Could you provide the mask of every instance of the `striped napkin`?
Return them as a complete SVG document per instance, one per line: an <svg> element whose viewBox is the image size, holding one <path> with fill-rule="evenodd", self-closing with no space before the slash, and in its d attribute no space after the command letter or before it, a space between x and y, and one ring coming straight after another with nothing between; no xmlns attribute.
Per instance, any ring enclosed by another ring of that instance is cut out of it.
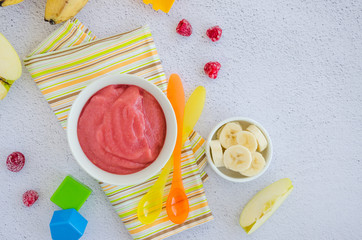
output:
<svg viewBox="0 0 362 240"><path fill-rule="evenodd" d="M163 70L148 25L131 31L106 38L97 40L94 34L76 19L72 19L67 22L45 40L24 60L25 64L31 75L51 107L63 128L66 128L67 117L71 106L79 92L94 80L106 74L116 74L126 73L133 74L143 77L157 86L165 93L167 86L167 80ZM136 213L137 204L142 197L147 192L157 179L159 174L141 184L129 186L118 186L100 182L101 187L116 211L121 218L129 232L134 239L163 239L182 231L209 221L213 218L206 199L203 184L208 177L203 170L206 163L204 140L197 132L192 132L185 144L182 151L182 173L185 189L190 202L190 215L184 224L176 225L169 221L165 209L165 205L171 182L172 172L169 176L164 195L164 208L158 219L152 225L145 225L138 221Z"/></svg>

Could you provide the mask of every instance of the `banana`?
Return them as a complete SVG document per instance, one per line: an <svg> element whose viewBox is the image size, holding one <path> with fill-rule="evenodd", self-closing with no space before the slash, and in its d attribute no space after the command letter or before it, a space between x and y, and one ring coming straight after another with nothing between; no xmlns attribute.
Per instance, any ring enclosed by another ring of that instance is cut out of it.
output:
<svg viewBox="0 0 362 240"><path fill-rule="evenodd" d="M258 144L257 143L256 137L250 132L246 131L240 131L242 132L238 132L236 138L237 144L241 145L249 149L250 152L255 152L257 148Z"/></svg>
<svg viewBox="0 0 362 240"><path fill-rule="evenodd" d="M241 132L242 130L242 126L241 128L240 124L234 123L230 122L232 123L227 123L222 129L220 133L219 139L222 146L223 147L226 149L234 145L236 145L238 144L236 140L237 133Z"/></svg>
<svg viewBox="0 0 362 240"><path fill-rule="evenodd" d="M219 139L220 139L220 135L222 130L224 126L223 126L219 128L216 133L216 138Z"/></svg>
<svg viewBox="0 0 362 240"><path fill-rule="evenodd" d="M211 152L213 161L216 167L222 167L224 166L223 157L223 151L219 140L212 140L210 143Z"/></svg>
<svg viewBox="0 0 362 240"><path fill-rule="evenodd" d="M254 125L250 125L249 127L248 125L247 131L253 133L257 141L258 145L257 151L261 152L267 147L268 143L264 135L260 130L259 128Z"/></svg>
<svg viewBox="0 0 362 240"><path fill-rule="evenodd" d="M0 32L0 100L2 100L7 94L10 89L11 85L15 82L15 80L19 79L22 73L22 67L21 62L18 55L15 50L7 39Z"/></svg>
<svg viewBox="0 0 362 240"><path fill-rule="evenodd" d="M252 159L251 166L247 169L239 172L243 175L249 177L257 175L258 173L262 171L266 163L264 157L258 152L253 152L252 154L251 152Z"/></svg>
<svg viewBox="0 0 362 240"><path fill-rule="evenodd" d="M44 20L50 22L50 24L57 24L66 21L71 18L75 16L85 5L88 1L89 0L47 0L45 12L45 16Z"/></svg>
<svg viewBox="0 0 362 240"><path fill-rule="evenodd" d="M220 139L220 136L221 132L225 125L224 125L218 129L216 133L216 138L219 139ZM237 122L233 122L236 124L240 125L241 128L241 125Z"/></svg>
<svg viewBox="0 0 362 240"><path fill-rule="evenodd" d="M224 163L226 168L239 172L243 171L249 168L251 164L252 160L252 157L250 152L246 147L239 145L235 145L226 149L224 153Z"/></svg>
<svg viewBox="0 0 362 240"><path fill-rule="evenodd" d="M0 7L5 7L11 5L17 4L23 1L24 0L0 0Z"/></svg>

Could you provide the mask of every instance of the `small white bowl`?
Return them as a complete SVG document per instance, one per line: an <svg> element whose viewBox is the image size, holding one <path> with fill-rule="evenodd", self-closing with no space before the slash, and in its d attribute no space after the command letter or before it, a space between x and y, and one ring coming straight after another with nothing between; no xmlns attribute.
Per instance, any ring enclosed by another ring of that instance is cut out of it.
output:
<svg viewBox="0 0 362 240"><path fill-rule="evenodd" d="M267 131L263 128L261 124L251 119L242 117L234 117L224 120L219 123L213 128L206 141L206 153L208 161L212 169L219 175L225 179L230 181L237 182L247 182L255 179L261 176L268 168L272 160L273 148L271 140ZM215 140L218 129L229 122L239 122L244 130L250 125L254 125L258 127L262 132L267 139L268 145L266 149L261 153L265 159L266 164L263 170L258 174L254 176L250 177L244 176L237 172L228 169L224 167L216 167L212 159L210 152L210 145L211 140Z"/></svg>
<svg viewBox="0 0 362 240"><path fill-rule="evenodd" d="M85 88L81 92L77 97L72 106L68 116L67 133L68 142L72 153L74 157L82 168L90 175L96 179L103 182L116 185L129 185L138 184L143 182L155 175L161 170L171 156L175 145L177 133L177 124L175 115L172 106L168 100L166 95L155 85L140 77L133 75L123 74L105 76L95 81ZM159 155L155 161L143 170L132 174L125 175L121 175L110 173L101 169L95 165L87 158L80 145L77 132L78 120L84 106L91 97L97 92L105 87L114 84L120 84L135 85L144 89L155 97L163 110L166 121L166 136L164 145Z"/></svg>

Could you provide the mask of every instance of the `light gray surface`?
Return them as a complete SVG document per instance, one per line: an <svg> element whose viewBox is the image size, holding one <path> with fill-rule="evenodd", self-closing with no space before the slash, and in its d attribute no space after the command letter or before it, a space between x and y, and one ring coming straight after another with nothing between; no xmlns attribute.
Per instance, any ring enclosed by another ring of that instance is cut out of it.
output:
<svg viewBox="0 0 362 240"><path fill-rule="evenodd" d="M210 179L205 185L206 193L216 220L169 238L175 239L362 239L362 176L361 172L362 108L362 4L361 0L327 1L317 0L295 1L245 1L233 0L185 1L177 0L169 14L155 12L148 6L143 5L141 0L99 0L91 2L76 16L99 37L105 37L149 23L151 27L167 75L173 72L180 73L188 96L197 85L204 85L207 90L207 101L205 110L196 128L205 138L216 123L225 118L238 115L252 118L262 123L269 132L274 144L275 155L269 170L256 181L240 184L225 181L208 168ZM0 102L0 239L50 239L48 226L53 210L59 209L48 199L66 174L71 174L83 181L95 191L80 211L90 221L83 239L131 239L96 182L77 166L68 148L64 132L25 68L22 78L16 82L6 99ZM43 21L45 0L26 0L21 4L0 9L0 32L7 36L23 59L38 43L59 26L51 26ZM259 190L282 177L291 177L295 187L294 192L268 222L252 235L248 237L238 225L238 217L244 205ZM6 170L5 159L12 151L22 151L28 159L23 170L17 174ZM210 60L218 60L222 66L218 79L212 81L203 75L203 65ZM22 207L21 194L28 189L36 189L40 194L40 200L31 208ZM191 37L185 38L175 34L175 27L182 18L189 19L195 31ZM224 29L222 39L214 44L205 37L206 28L218 24Z"/></svg>

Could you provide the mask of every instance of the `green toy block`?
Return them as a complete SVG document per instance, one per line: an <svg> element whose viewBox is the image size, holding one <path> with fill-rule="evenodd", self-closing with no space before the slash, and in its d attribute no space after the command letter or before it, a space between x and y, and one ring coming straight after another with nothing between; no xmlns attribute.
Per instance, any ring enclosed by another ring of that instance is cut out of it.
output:
<svg viewBox="0 0 362 240"><path fill-rule="evenodd" d="M61 208L64 209L68 209L73 208L77 210L77 211L80 209L91 193L92 191L91 189L75 179L71 176L69 175L65 177L65 178L54 193L50 199L50 200Z"/></svg>

